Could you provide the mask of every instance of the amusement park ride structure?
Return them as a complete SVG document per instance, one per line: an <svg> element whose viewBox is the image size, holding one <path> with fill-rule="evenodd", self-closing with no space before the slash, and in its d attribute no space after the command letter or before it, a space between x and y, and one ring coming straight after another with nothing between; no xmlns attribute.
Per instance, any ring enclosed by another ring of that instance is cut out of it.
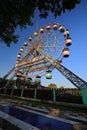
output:
<svg viewBox="0 0 87 130"><path fill-rule="evenodd" d="M64 57L65 58L69 56L69 47L72 43L72 39L71 41L69 30L59 23L49 23L44 27L40 27L39 31L37 32L36 30L33 35L34 36L28 36L24 42L23 46L22 47L21 46L16 58L16 63L14 67L3 77L3 79L7 78L11 73L12 75L12 76L11 80L13 78L27 79L31 79L35 80L36 79L40 79L41 77L42 76L46 75L47 80L52 78L52 70L55 68L61 73L75 86L79 89L86 88L87 88L87 82L82 79L76 75L72 72L62 65L62 61ZM15 74L12 74L13 72Z"/></svg>
<svg viewBox="0 0 87 130"><path fill-rule="evenodd" d="M4 86L6 88L9 86L11 80L14 79L15 81L19 80L24 82L27 81L31 82L32 83L36 83L41 80L41 77L45 75L47 79L51 79L52 77L52 70L55 68L76 87L81 91L84 105L85 104L87 104L87 82L82 79L78 76L62 65L62 62L63 58L67 58L68 57L70 53L69 51L69 47L72 43L72 39L71 41L69 30L65 28L62 24L58 23L48 23L46 26L42 27L40 27L39 31L35 31L33 35L34 36L28 36L25 40L23 44L20 48L16 58L16 63L14 67L4 76L0 84L1 87L3 87L3 81L9 76L10 76L10 79L6 83ZM6 91L6 89L4 90Z"/></svg>

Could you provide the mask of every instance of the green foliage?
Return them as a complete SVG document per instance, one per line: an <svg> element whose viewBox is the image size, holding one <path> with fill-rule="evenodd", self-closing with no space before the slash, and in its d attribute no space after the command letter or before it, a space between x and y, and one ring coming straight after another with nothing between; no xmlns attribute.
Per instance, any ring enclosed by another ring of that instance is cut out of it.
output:
<svg viewBox="0 0 87 130"><path fill-rule="evenodd" d="M76 4L80 3L80 0L37 0L38 2L37 1L38 5L37 3L38 7L39 11L40 11L40 15L41 17L45 17L45 19L48 15L50 11L52 13L54 17L60 16L61 14L62 13L66 11L66 10L70 10L74 9Z"/></svg>
<svg viewBox="0 0 87 130"><path fill-rule="evenodd" d="M57 85L52 83L48 85L48 89L49 88L55 89L53 88L57 89Z"/></svg>
<svg viewBox="0 0 87 130"><path fill-rule="evenodd" d="M11 42L17 43L18 39L18 37L15 33L15 29L16 29L18 25L21 29L26 27L27 24L32 25L32 17L34 17L34 15L35 5L33 1L31 0L27 1L29 0L2 0L4 1L0 1L0 40L3 41L9 46Z"/></svg>
<svg viewBox="0 0 87 130"><path fill-rule="evenodd" d="M61 86L58 88L63 89L64 89L64 86Z"/></svg>
<svg viewBox="0 0 87 130"><path fill-rule="evenodd" d="M17 43L19 36L15 34L15 31L18 26L19 26L21 30L22 29L26 27L28 25L33 25L32 21L32 17L33 19L35 13L35 9L38 8L39 12L39 16L42 18L46 18L49 14L50 11L52 13L54 17L56 17L60 15L67 10L71 10L74 9L76 4L80 3L80 0L1 0L0 3L0 40L5 43L8 45L6 46L10 46L10 45L12 42Z"/></svg>

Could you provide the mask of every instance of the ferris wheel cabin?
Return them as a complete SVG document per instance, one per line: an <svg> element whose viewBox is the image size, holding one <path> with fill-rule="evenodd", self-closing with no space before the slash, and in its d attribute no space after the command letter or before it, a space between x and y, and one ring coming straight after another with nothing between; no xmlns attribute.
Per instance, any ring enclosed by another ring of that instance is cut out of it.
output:
<svg viewBox="0 0 87 130"><path fill-rule="evenodd" d="M18 57L20 60L21 56L21 53L18 53L17 55L17 59Z"/></svg>
<svg viewBox="0 0 87 130"><path fill-rule="evenodd" d="M34 32L34 35L35 37L38 36L38 32Z"/></svg>
<svg viewBox="0 0 87 130"><path fill-rule="evenodd" d="M22 46L20 49L20 52L23 52L24 50L24 48Z"/></svg>
<svg viewBox="0 0 87 130"><path fill-rule="evenodd" d="M24 46L27 46L28 45L27 42L24 42Z"/></svg>
<svg viewBox="0 0 87 130"><path fill-rule="evenodd" d="M40 33L43 33L44 32L44 28L41 27L40 29Z"/></svg>
<svg viewBox="0 0 87 130"><path fill-rule="evenodd" d="M65 44L66 46L70 46L72 43L72 42L71 38L69 38L65 40Z"/></svg>
<svg viewBox="0 0 87 130"><path fill-rule="evenodd" d="M63 57L69 57L69 55L70 53L68 48L64 48L62 52Z"/></svg>
<svg viewBox="0 0 87 130"><path fill-rule="evenodd" d="M49 71L46 71L46 79L52 79L52 75L51 70L47 70Z"/></svg>
<svg viewBox="0 0 87 130"><path fill-rule="evenodd" d="M30 36L29 39L29 41L32 41L32 36Z"/></svg>
<svg viewBox="0 0 87 130"><path fill-rule="evenodd" d="M64 32L65 31L65 27L63 25L59 25L59 30L60 32Z"/></svg>
<svg viewBox="0 0 87 130"><path fill-rule="evenodd" d="M53 27L54 30L57 30L58 29L58 25L56 24L54 24Z"/></svg>

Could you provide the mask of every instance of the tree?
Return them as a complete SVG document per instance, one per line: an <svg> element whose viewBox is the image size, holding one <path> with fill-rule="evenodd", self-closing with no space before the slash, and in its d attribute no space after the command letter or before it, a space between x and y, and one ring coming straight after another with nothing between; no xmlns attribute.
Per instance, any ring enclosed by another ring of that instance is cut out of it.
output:
<svg viewBox="0 0 87 130"><path fill-rule="evenodd" d="M19 36L15 34L15 31L18 26L19 26L21 30L22 29L26 27L28 25L33 25L32 20L33 16L34 18L35 13L35 9L37 8L39 12L39 16L42 18L46 18L49 14L50 11L52 13L54 17L56 17L60 15L67 10L71 10L74 9L76 4L80 3L80 0L1 0L0 3L0 40L5 43L6 43L7 47L8 45L9 47L12 42L17 43L18 39Z"/></svg>
<svg viewBox="0 0 87 130"><path fill-rule="evenodd" d="M52 83L48 85L48 88L57 89L57 85Z"/></svg>
<svg viewBox="0 0 87 130"><path fill-rule="evenodd" d="M61 86L58 88L63 89L64 89L64 86Z"/></svg>

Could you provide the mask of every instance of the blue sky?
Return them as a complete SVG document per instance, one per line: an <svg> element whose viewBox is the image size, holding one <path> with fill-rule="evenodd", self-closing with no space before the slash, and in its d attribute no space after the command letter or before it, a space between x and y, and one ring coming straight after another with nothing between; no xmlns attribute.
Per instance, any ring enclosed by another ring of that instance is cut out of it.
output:
<svg viewBox="0 0 87 130"><path fill-rule="evenodd" d="M23 43L27 37L27 36L32 35L35 30L36 32L37 26L38 28L42 26L42 27L51 22L57 22L62 24L67 28L69 29L71 38L72 38L72 44L70 47L70 54L69 58L63 60L63 65L77 75L86 81L87 81L87 63L86 59L87 55L87 2L86 0L82 0L81 3L82 4L77 5L75 9L71 11L65 11L67 12L63 14L55 19L54 19L50 13L50 16L46 19L40 19L36 14L34 19L33 20L34 24L32 27L28 26L27 28L22 31L19 30L21 29L17 29L16 32L20 37L18 43L16 44L12 44L10 48L5 45L4 43L0 43L0 77L2 77L15 65L16 57L17 54L20 48L23 44ZM51 83L54 83L58 85L59 86L63 86L71 88L72 87L76 87L65 78L58 70L54 69L52 73L52 78L51 80L47 80L44 76L41 80L41 84L46 86Z"/></svg>

